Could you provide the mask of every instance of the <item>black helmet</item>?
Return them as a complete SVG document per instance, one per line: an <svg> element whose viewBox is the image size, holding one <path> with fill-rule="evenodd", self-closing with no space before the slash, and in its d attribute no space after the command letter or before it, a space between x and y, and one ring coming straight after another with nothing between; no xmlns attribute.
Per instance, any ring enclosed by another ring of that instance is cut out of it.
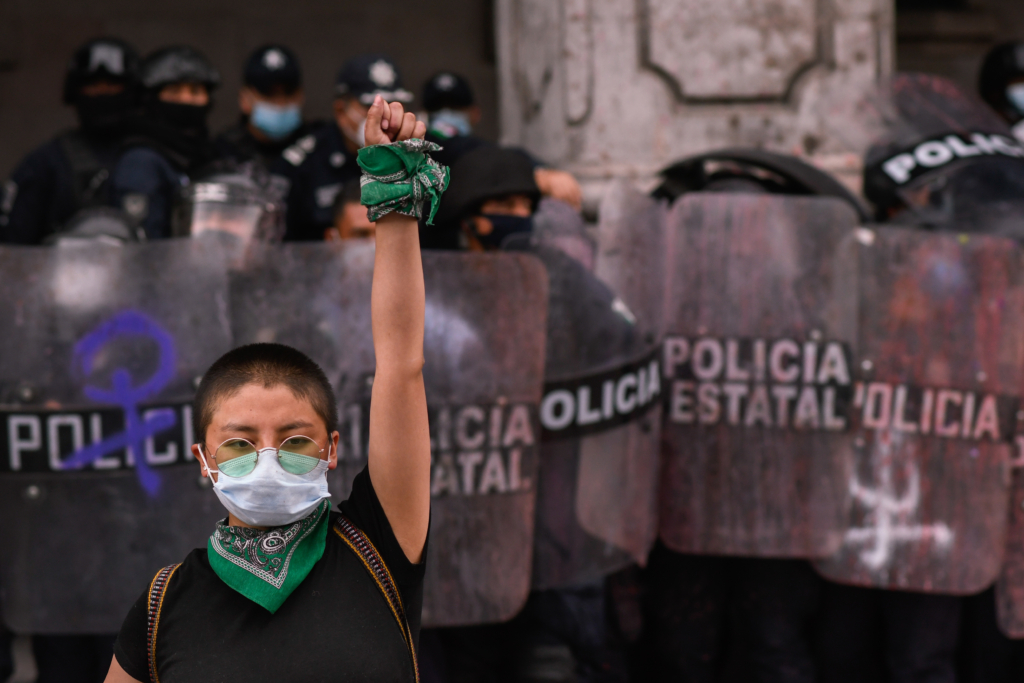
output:
<svg viewBox="0 0 1024 683"><path fill-rule="evenodd" d="M403 87L401 76L394 62L385 55L375 54L363 54L351 59L342 67L336 79L336 95L347 97L354 97L367 106L371 105L375 96L379 94L387 100L408 103L413 100L413 94Z"/></svg>
<svg viewBox="0 0 1024 683"><path fill-rule="evenodd" d="M139 85L140 59L135 49L127 43L117 38L101 38L92 40L79 47L74 53L67 67L64 83L62 99L65 104L71 105L77 101L81 87L93 81L105 80L123 83L129 91Z"/></svg>
<svg viewBox="0 0 1024 683"><path fill-rule="evenodd" d="M521 194L530 197L535 208L540 198L540 191L535 181L533 164L527 155L520 151L489 144L479 147L461 157L452 165L449 186L442 199L437 218L439 224L462 219L476 211L486 200L508 195Z"/></svg>
<svg viewBox="0 0 1024 683"><path fill-rule="evenodd" d="M278 44L267 44L256 49L248 58L244 66L243 77L244 84L265 95L270 95L277 86L290 94L302 86L302 73L297 57L288 47Z"/></svg>
<svg viewBox="0 0 1024 683"><path fill-rule="evenodd" d="M164 86L175 83L190 82L204 84L210 91L219 85L221 79L219 73L205 56L193 48L181 45L161 48L146 57L141 68L141 80L143 87L149 90L158 90Z"/></svg>
<svg viewBox="0 0 1024 683"><path fill-rule="evenodd" d="M793 156L757 149L733 148L717 150L687 158L675 163L661 171L662 183L652 192L652 196L673 201L685 193L701 191L732 192L747 192L834 197L846 201L858 214L862 221L867 222L870 217L868 210L849 190L829 174Z"/></svg>
<svg viewBox="0 0 1024 683"><path fill-rule="evenodd" d="M1002 44L992 49L986 57L981 67L978 84L980 96L1003 117L1012 124L1024 118L1024 113L1012 104L1007 97L1007 86L1016 80L1024 80L1024 42L1011 42Z"/></svg>
<svg viewBox="0 0 1024 683"><path fill-rule="evenodd" d="M431 113L445 109L463 109L471 106L475 103L472 90L467 80L460 75L445 71L436 74L428 81L424 87L422 103L426 111Z"/></svg>

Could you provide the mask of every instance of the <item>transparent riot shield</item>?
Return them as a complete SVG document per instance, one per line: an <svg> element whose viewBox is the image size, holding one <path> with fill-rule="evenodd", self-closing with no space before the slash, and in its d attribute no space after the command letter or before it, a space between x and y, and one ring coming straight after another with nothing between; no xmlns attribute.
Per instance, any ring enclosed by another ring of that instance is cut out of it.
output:
<svg viewBox="0 0 1024 683"><path fill-rule="evenodd" d="M667 227L664 368L665 411L660 501L660 538L676 552L774 557L812 557L826 555L837 548L845 522L847 455L852 440L846 413L853 389L851 345L857 339L853 231L858 219L850 205L835 199L763 195L688 193L672 207Z"/></svg>
<svg viewBox="0 0 1024 683"><path fill-rule="evenodd" d="M857 231L857 250L850 263L856 266L859 328L853 357L858 376L851 405L852 468L844 482L848 497L845 529L838 552L815 563L819 572L833 581L867 586L955 594L977 593L997 579L1004 556L1010 495L1008 471L1013 434L1017 429L1024 332L1021 254L1012 241L995 237L879 227Z"/></svg>
<svg viewBox="0 0 1024 683"><path fill-rule="evenodd" d="M655 538L655 499L661 392L658 352L658 306L643 287L630 286L620 292L588 272L587 259L542 235L531 247L549 269L550 293L545 391L539 412L544 436L541 453L533 582L535 588L552 588L593 582L633 561L643 563ZM604 226L616 243L628 231L634 244L625 252L614 246L598 256L595 266L616 284L626 285L633 272L651 274L650 264L661 258L658 243L661 225L653 219L646 199L619 193L608 211L617 217Z"/></svg>
<svg viewBox="0 0 1024 683"><path fill-rule="evenodd" d="M224 255L216 241L176 240L144 245L68 240L50 248L0 248L0 316L6 323L0 346L0 519L5 520L6 543L0 544L0 580L4 621L18 633L113 633L159 568L181 560L193 548L202 546L222 511L201 478L188 446L193 443L190 405L195 383L209 365L230 347Z"/></svg>
<svg viewBox="0 0 1024 683"><path fill-rule="evenodd" d="M426 290L425 375L432 436L432 508L423 625L444 626L502 621L512 617L522 606L529 591L539 436L537 413L543 382L547 281L542 264L525 254L474 255L424 252ZM339 467L329 475L329 485L337 503L348 495L351 480L366 465L369 397L375 367L370 322L370 295L373 261L373 245L321 243L265 247L245 269L232 276L231 303L236 342L274 341L294 346L318 361L336 388L342 420Z"/></svg>

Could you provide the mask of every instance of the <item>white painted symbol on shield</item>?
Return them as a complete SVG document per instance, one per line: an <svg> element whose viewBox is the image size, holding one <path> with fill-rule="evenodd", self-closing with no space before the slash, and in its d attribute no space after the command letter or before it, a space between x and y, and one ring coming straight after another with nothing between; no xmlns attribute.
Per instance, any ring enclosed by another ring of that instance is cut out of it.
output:
<svg viewBox="0 0 1024 683"><path fill-rule="evenodd" d="M912 461L903 466L907 481L906 489L901 496L896 492L890 446L886 443L879 446L882 465L877 468L878 485L873 489L863 486L855 475L850 481L849 490L854 499L869 510L866 520L871 526L848 529L844 541L847 546L864 546L858 555L861 562L871 570L880 570L891 562L896 545L902 543L916 543L932 541L936 550L945 551L949 549L954 539L954 532L943 522L928 524L911 524L911 519L917 511L921 500L919 468Z"/></svg>

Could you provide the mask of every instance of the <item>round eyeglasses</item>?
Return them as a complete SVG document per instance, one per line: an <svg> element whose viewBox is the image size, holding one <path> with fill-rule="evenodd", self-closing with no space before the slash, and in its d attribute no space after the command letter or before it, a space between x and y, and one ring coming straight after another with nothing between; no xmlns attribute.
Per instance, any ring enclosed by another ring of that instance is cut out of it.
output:
<svg viewBox="0 0 1024 683"><path fill-rule="evenodd" d="M247 475L254 471L261 451L249 441L239 438L232 438L221 443L213 453L213 459L219 473L229 477L239 477ZM312 438L304 436L291 436L284 440L277 449L266 449L275 451L281 466L287 472L298 475L309 473L321 462L323 450Z"/></svg>

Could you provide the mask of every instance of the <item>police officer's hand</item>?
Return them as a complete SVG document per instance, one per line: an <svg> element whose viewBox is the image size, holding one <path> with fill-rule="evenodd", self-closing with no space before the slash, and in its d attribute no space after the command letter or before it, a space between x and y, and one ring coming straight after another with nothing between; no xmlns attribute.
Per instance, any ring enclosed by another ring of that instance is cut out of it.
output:
<svg viewBox="0 0 1024 683"><path fill-rule="evenodd" d="M545 168L536 168L535 173L535 180L542 195L563 201L579 212L582 207L582 190L577 180L569 172Z"/></svg>
<svg viewBox="0 0 1024 683"><path fill-rule="evenodd" d="M417 120L416 115L410 112L405 112L402 104L397 102L388 103L378 94L368 112L365 130L365 141L367 146L406 140L413 138L423 138L426 133L426 123Z"/></svg>

